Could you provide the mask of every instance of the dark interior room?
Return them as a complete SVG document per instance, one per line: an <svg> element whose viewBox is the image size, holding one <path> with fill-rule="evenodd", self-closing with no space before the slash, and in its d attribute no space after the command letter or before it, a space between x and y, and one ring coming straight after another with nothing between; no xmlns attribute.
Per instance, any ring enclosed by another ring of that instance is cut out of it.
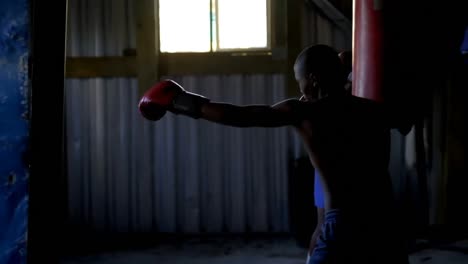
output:
<svg viewBox="0 0 468 264"><path fill-rule="evenodd" d="M468 176L466 151L468 131L464 92L468 85L468 6L467 1L333 0L1 0L0 11L0 264L34 263L93 264L151 263L168 264L190 263L237 264L404 263L447 264L468 263Z"/></svg>

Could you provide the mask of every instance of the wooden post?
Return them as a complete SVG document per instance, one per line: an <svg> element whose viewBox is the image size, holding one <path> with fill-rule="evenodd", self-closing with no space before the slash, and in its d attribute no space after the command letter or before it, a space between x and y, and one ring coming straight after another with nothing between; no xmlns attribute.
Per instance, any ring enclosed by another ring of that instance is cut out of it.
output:
<svg viewBox="0 0 468 264"><path fill-rule="evenodd" d="M139 90L139 94L140 96L156 82L159 80L159 55L160 51L159 30L159 1L155 0L139 0L135 2L136 31L137 51L137 71Z"/></svg>
<svg viewBox="0 0 468 264"><path fill-rule="evenodd" d="M299 90L296 80L295 80L293 67L297 56L300 52L302 47L301 29L302 15L301 4L304 5L304 1L292 0L288 0L286 8L287 12L286 17L287 15L287 64L286 77L287 93L288 97L300 97Z"/></svg>
<svg viewBox="0 0 468 264"><path fill-rule="evenodd" d="M31 100L25 98L25 103L31 106L30 115L25 115L24 118L31 118L30 143L30 150L25 150L23 163L24 169L30 168L29 187L27 246L27 263L59 263L60 256L68 249L69 243L68 236L64 233L68 210L67 199L66 158L64 142L64 80L66 47L67 7L68 1L57 0L49 2L33 0L28 7L18 4L18 11L24 8L28 9L24 14L31 12L31 29L24 34L31 32L32 44L30 48L31 54L31 64L25 71L31 74ZM22 262L21 252L16 252L17 259L11 262ZM50 6L54 6L55 12L50 12ZM10 105L10 110L15 105ZM17 109L23 109L19 105Z"/></svg>

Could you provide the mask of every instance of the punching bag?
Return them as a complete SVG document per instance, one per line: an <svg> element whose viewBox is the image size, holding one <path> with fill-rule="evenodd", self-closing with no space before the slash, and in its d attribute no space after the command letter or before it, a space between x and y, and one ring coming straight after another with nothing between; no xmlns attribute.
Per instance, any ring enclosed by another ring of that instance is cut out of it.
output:
<svg viewBox="0 0 468 264"><path fill-rule="evenodd" d="M382 16L383 0L355 0L353 3L353 74L352 78L353 86L352 91L353 95L379 101L383 100L383 47L383 18Z"/></svg>
<svg viewBox="0 0 468 264"><path fill-rule="evenodd" d="M382 88L383 60L383 31L382 8L382 0L359 0L353 2L353 89L353 95L379 101L383 100Z"/></svg>
<svg viewBox="0 0 468 264"><path fill-rule="evenodd" d="M425 109L425 105L414 105L426 103L429 98L421 98L429 95L429 88L434 84L431 80L437 73L434 61L438 61L438 51L437 39L431 32L437 24L428 12L428 7L425 8L425 14L421 14L420 10L424 5L418 2L403 0L353 0L353 73L352 80L353 86L352 91L353 95L390 104L398 111L406 112L414 116L421 116L421 113L412 113L417 109ZM417 14L418 19L414 19Z"/></svg>

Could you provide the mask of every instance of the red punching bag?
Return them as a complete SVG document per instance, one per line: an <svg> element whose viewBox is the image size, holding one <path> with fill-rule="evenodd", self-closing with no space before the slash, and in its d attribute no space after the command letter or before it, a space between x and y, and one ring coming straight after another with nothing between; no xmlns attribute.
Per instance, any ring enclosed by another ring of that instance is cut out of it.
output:
<svg viewBox="0 0 468 264"><path fill-rule="evenodd" d="M352 80L353 86L352 91L353 95L379 101L383 101L383 57L384 53L383 46L383 39L384 35L383 26L383 17L382 13L383 5L383 0L353 0L353 73Z"/></svg>
<svg viewBox="0 0 468 264"><path fill-rule="evenodd" d="M433 61L437 61L440 44L436 43L440 37L434 32L442 33L444 29L436 32L439 21L432 18L437 18L435 10L427 14L429 8L419 1L396 0L353 0L353 95L386 103L398 119L401 130L409 129L408 125L416 124L415 129L416 150L418 171L417 175L419 200L412 210L419 218L419 226L426 226L428 217L428 202L426 168L425 162L422 123L426 106L432 100L430 91L435 84L439 74L434 69L438 65ZM421 14L421 7L426 7L425 14ZM418 19L414 19L417 14Z"/></svg>

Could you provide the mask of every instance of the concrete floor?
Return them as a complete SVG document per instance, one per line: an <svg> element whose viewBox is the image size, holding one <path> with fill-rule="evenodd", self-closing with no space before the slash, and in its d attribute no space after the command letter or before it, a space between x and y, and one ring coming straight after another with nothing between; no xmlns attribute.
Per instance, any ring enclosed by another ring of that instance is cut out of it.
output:
<svg viewBox="0 0 468 264"><path fill-rule="evenodd" d="M430 264L468 264L468 240L464 240L449 244L431 247L414 253L410 255L411 264L421 263Z"/></svg>
<svg viewBox="0 0 468 264"><path fill-rule="evenodd" d="M209 242L202 242L194 240L178 245L164 245L149 249L134 251L123 251L102 253L97 255L76 257L70 257L63 259L62 264L69 264L87 263L96 264L123 264L132 263L144 264L148 263L169 264L203 264L207 263L214 264L305 264L306 250L298 247L293 240L283 239L278 240L262 240L250 242L246 242L233 240L227 241L217 240L213 240ZM414 253L410 255L410 264L422 263L427 264L468 264L468 240L447 245L429 248Z"/></svg>

